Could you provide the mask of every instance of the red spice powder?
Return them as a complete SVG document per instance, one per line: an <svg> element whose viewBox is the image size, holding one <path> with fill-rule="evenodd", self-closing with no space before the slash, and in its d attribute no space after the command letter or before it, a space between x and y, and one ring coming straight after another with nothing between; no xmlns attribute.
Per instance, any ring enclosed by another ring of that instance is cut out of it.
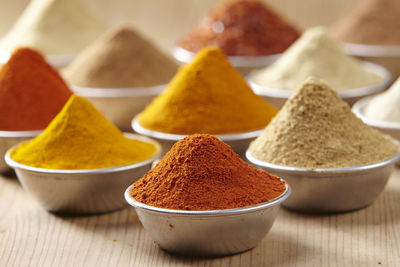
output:
<svg viewBox="0 0 400 267"><path fill-rule="evenodd" d="M227 56L263 56L272 54L281 53L287 49L293 42L297 40L300 34L295 28L283 19L275 12L259 1L249 0L243 0L239 1L227 1L217 6L194 28L184 37L177 44L185 49L193 52L197 52L206 46L218 46Z"/></svg>
<svg viewBox="0 0 400 267"><path fill-rule="evenodd" d="M130 193L134 199L145 204L157 207L182 210L209 210L238 208L257 204L275 199L285 191L285 183L278 178L262 170L258 170L245 162L226 144L214 136L205 134L197 134L186 137L177 142L155 167L142 178L133 184Z"/></svg>
<svg viewBox="0 0 400 267"><path fill-rule="evenodd" d="M45 60L41 54L29 48L20 48L14 52L9 60L0 70L0 130L12 131L33 130L40 130L45 128L48 124L62 108L72 94L67 85L60 76Z"/></svg>

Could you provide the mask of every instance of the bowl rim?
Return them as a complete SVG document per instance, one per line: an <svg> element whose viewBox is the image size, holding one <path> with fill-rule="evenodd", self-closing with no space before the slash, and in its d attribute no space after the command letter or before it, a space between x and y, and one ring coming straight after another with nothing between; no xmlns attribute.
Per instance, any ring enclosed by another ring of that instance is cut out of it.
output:
<svg viewBox="0 0 400 267"><path fill-rule="evenodd" d="M66 66L74 60L78 54L79 53L72 53L70 54L44 54L44 56L46 60L51 66L56 67L64 67ZM11 56L13 52L10 52L9 50L2 48L0 48L0 64L4 64L8 61Z"/></svg>
<svg viewBox="0 0 400 267"><path fill-rule="evenodd" d="M399 142L392 138L393 141L399 146L396 155L381 162L364 165L355 166L338 168L321 168L309 169L293 167L274 164L263 161L258 159L253 156L248 148L245 153L246 157L249 161L251 163L258 166L263 167L270 169L274 169L280 171L289 172L304 173L311 174L309 173L320 174L337 174L353 172L364 171L373 169L385 166L396 162L400 157L400 149Z"/></svg>
<svg viewBox="0 0 400 267"><path fill-rule="evenodd" d="M130 97L151 96L155 96L163 92L163 91L168 84L161 84L161 85L142 87L118 88L104 88L88 87L72 85L71 88L75 94L85 97L96 98L113 98Z"/></svg>
<svg viewBox="0 0 400 267"><path fill-rule="evenodd" d="M400 57L400 45L376 45L364 44L348 42L342 42L342 47L346 54L347 54L355 56L372 57Z"/></svg>
<svg viewBox="0 0 400 267"><path fill-rule="evenodd" d="M382 121L374 120L375 119L370 119L364 115L364 109L375 96L369 96L363 98L359 100L353 105L352 110L363 122L371 126L378 128L386 129L391 130L400 130L400 123Z"/></svg>
<svg viewBox="0 0 400 267"><path fill-rule="evenodd" d="M35 137L43 132L43 130L32 130L14 131L1 131L0 129L0 138L24 138Z"/></svg>
<svg viewBox="0 0 400 267"><path fill-rule="evenodd" d="M355 88L348 89L337 92L340 97L345 99L350 98L360 97L379 92L383 90L391 83L392 79L392 74L384 67L378 64L366 61L361 61L362 65L363 65L365 70L372 72L380 76L383 79L378 83ZM253 80L253 76L256 72L254 70L247 75L246 79L250 86L257 95L268 97L279 98L286 99L291 97L294 92L294 90L283 89L277 88L268 87L260 85Z"/></svg>
<svg viewBox="0 0 400 267"><path fill-rule="evenodd" d="M132 139L143 141L153 144L156 148L156 153L150 158L146 160L131 164L113 167L102 168L94 169L78 169L74 170L66 169L49 169L29 166L21 163L17 162L11 158L11 154L20 144L25 142L19 143L8 149L4 157L6 164L15 169L20 169L24 170L38 173L55 174L102 174L107 173L118 172L141 167L151 163L156 160L161 156L162 151L162 147L157 141L145 136L141 136L137 134L131 133L124 133L125 136Z"/></svg>
<svg viewBox="0 0 400 267"><path fill-rule="evenodd" d="M192 134L174 134L161 132L148 129L141 126L138 120L138 116L135 116L132 121L131 126L134 131L140 134L154 138L159 139L171 141L178 141L183 138L188 136ZM212 134L217 137L223 141L233 141L254 138L261 134L264 130L264 128L258 130L240 133L234 134Z"/></svg>
<svg viewBox="0 0 400 267"><path fill-rule="evenodd" d="M266 66L271 64L279 58L283 53L274 54L262 56L227 56L232 65L236 67L259 67ZM180 46L175 46L172 51L172 54L175 59L183 63L190 63L193 59L197 53L189 51L185 49Z"/></svg>
<svg viewBox="0 0 400 267"><path fill-rule="evenodd" d="M133 206L134 208L138 208L143 209L147 211L164 214L171 215L194 215L220 216L247 213L260 210L274 206L278 205L289 197L292 191L291 187L285 180L281 179L285 184L286 189L281 195L274 199L269 201L250 206L238 208L229 209L213 210L198 210L194 211L170 209L164 208L160 208L142 203L135 200L130 194L131 184L125 191L124 196L129 205Z"/></svg>

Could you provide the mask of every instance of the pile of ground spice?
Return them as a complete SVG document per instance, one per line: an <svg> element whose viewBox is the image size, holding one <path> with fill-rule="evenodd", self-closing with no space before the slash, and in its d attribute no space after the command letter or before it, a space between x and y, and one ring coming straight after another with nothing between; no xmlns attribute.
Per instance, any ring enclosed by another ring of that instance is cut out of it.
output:
<svg viewBox="0 0 400 267"><path fill-rule="evenodd" d="M335 168L357 166L381 162L396 155L399 149L397 144L393 142L390 136L385 135L363 123L351 110L348 104L341 100L335 91L325 84L311 77L297 89L293 97L288 100L280 111L257 139L252 142L249 149L252 155L257 159L274 164L308 169L321 168Z"/></svg>
<svg viewBox="0 0 400 267"><path fill-rule="evenodd" d="M163 157L159 163L142 178L133 184L130 193L135 200L156 207L183 210L211 210L237 208L254 205L272 200L280 196L285 190L285 183L278 178L262 170L258 170L243 161L228 145L211 135L200 134L186 137L175 144L169 152Z"/></svg>
<svg viewBox="0 0 400 267"><path fill-rule="evenodd" d="M352 11L346 16L337 22L332 29L334 36L343 41L353 43L376 45L400 45L400 0L364 0Z"/></svg>
<svg viewBox="0 0 400 267"><path fill-rule="evenodd" d="M209 45L218 46L227 56L262 56L279 53L283 52L287 48L298 38L300 34L295 28L276 13L260 1L248 0L239 0L237 1L226 1L218 5L206 15L204 19L185 36L178 42L179 46L189 51L196 52Z"/></svg>
<svg viewBox="0 0 400 267"><path fill-rule="evenodd" d="M49 125L42 134L27 143L22 143L12 152L11 157L18 162L30 166L51 169L95 169L121 166L136 163L150 158L156 153L156 149L154 145L150 143L131 139L125 136L109 121L86 99L80 96L72 95L62 110Z"/></svg>
<svg viewBox="0 0 400 267"><path fill-rule="evenodd" d="M72 94L68 87L58 73L47 63L42 55L35 51L28 48L20 48L12 54L8 62L0 68L0 130L12 131L35 130L43 130L62 108Z"/></svg>
<svg viewBox="0 0 400 267"><path fill-rule="evenodd" d="M76 54L104 31L106 27L104 22L87 6L83 0L32 0L17 22L0 42L0 47L8 51L12 51L17 48L23 46L27 46L35 48L47 55L66 54Z"/></svg>
<svg viewBox="0 0 400 267"><path fill-rule="evenodd" d="M145 128L165 133L182 134L208 133L213 134L226 134L241 133L261 129L267 125L273 116L277 113L276 109L254 93L243 78L229 62L224 54L217 48L204 48L196 57L193 62L180 69L163 93L155 98L138 117L139 124Z"/></svg>
<svg viewBox="0 0 400 267"><path fill-rule="evenodd" d="M177 63L173 59L166 55L140 34L128 26L121 26L103 35L85 49L79 56L64 72L66 78L70 84L86 87L109 88L117 88L142 87L160 85L168 83L175 73L178 67Z"/></svg>
<svg viewBox="0 0 400 267"><path fill-rule="evenodd" d="M281 57L272 65L252 73L251 77L254 82L265 87L292 90L302 83L308 77L313 76L323 80L338 91L357 88L378 83L382 81L382 77L365 69L361 62L345 54L338 43L329 36L326 28L322 27L316 27L307 30L289 49L285 51Z"/></svg>

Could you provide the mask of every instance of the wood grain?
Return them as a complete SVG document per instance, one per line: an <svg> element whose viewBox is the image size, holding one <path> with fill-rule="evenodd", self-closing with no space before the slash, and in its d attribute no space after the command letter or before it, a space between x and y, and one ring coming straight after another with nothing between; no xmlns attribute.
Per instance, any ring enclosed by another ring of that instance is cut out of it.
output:
<svg viewBox="0 0 400 267"><path fill-rule="evenodd" d="M384 192L371 206L358 211L335 215L309 215L296 213L282 209L269 235L253 250L233 256L213 259L182 257L171 255L159 249L144 230L132 207L116 212L98 216L76 217L64 217L56 216L43 210L23 190L15 178L0 177L0 266L400 266L400 170L396 169Z"/></svg>

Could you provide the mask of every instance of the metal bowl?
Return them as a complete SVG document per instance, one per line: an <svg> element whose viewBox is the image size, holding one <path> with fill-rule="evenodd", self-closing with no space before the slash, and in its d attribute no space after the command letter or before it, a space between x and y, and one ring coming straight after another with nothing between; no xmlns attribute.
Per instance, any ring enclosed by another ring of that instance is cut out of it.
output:
<svg viewBox="0 0 400 267"><path fill-rule="evenodd" d="M221 210L197 211L174 210L154 207L136 201L129 195L130 187L125 191L125 199L130 205L134 207L141 222L148 233L161 248L173 253L189 255L212 256L222 256L242 252L254 248L265 236L269 231L277 215L281 202L285 200L291 193L290 187L286 183L286 191L279 197L271 201L252 206L241 208Z"/></svg>
<svg viewBox="0 0 400 267"><path fill-rule="evenodd" d="M359 209L367 206L373 202L383 190L392 172L395 163L400 157L400 152L395 156L382 162L368 165L342 168L320 169L303 169L272 164L259 160L252 156L248 149L245 156L252 164L273 174L283 178L293 187L293 193L283 205L287 208L304 212L325 213L344 212Z"/></svg>
<svg viewBox="0 0 400 267"><path fill-rule="evenodd" d="M74 86L71 88L76 94L84 97L90 100L98 110L100 110L104 116L115 124L119 128L123 131L131 131L131 121L133 117L144 109L146 105L150 103L152 99L163 91L166 85L157 86L138 88L89 88Z"/></svg>
<svg viewBox="0 0 400 267"><path fill-rule="evenodd" d="M387 88L390 83L392 79L391 73L385 68L377 64L369 62L362 62L365 69L378 75L382 77L381 82L371 85L340 91L338 91L339 96L348 103L352 105L358 100L363 97L377 93ZM250 86L256 94L262 96L266 100L280 109L283 106L287 99L295 92L292 90L280 89L265 87L258 84L254 82L250 74L248 78L248 82Z"/></svg>
<svg viewBox="0 0 400 267"><path fill-rule="evenodd" d="M18 147L15 146L8 150L5 159L6 163L11 167L15 169L17 176L25 190L30 193L39 203L46 210L57 213L70 214L91 214L107 212L119 209L127 205L122 195L124 191L132 182L142 177L151 167L152 162L160 157L161 151L161 146L155 141L149 138L140 136L133 134L125 134L127 137L151 143L156 146L157 152L152 158L138 163L122 166L110 168L82 170L64 170L37 168L25 165L14 161L9 155Z"/></svg>
<svg viewBox="0 0 400 267"><path fill-rule="evenodd" d="M370 96L362 99L356 102L352 108L352 111L362 120L367 124L372 127L382 132L391 136L395 139L400 141L400 123L388 122L379 121L370 119L364 116L364 112L366 107L369 103L372 100L373 96ZM400 159L397 163L400 167Z"/></svg>
<svg viewBox="0 0 400 267"><path fill-rule="evenodd" d="M237 69L244 75L245 75L254 69L268 66L275 62L282 54L274 54L266 56L227 56L232 65ZM178 46L173 49L173 55L176 60L182 63L186 64L191 62L196 55L196 53L187 50Z"/></svg>
<svg viewBox="0 0 400 267"><path fill-rule="evenodd" d="M60 68L65 67L71 63L74 59L77 56L73 54L60 54L58 55L45 55L46 61L51 65L56 68ZM6 50L2 49L0 49L0 63L1 63L5 64L9 59L12 53Z"/></svg>
<svg viewBox="0 0 400 267"><path fill-rule="evenodd" d="M165 133L152 130L144 128L138 122L137 118L132 119L132 127L134 131L145 136L153 138L161 143L164 153L168 152L175 143L181 139L187 136L187 135ZM261 134L264 130L262 129L254 131L237 134L233 134L215 135L224 142L228 144L234 151L242 157L244 158L245 152L251 141Z"/></svg>
<svg viewBox="0 0 400 267"><path fill-rule="evenodd" d="M30 139L39 135L39 134L43 131L40 130L36 131L0 131L0 172L5 172L9 170L10 169L8 165L6 163L4 159L4 156L9 149L15 145L19 143Z"/></svg>

